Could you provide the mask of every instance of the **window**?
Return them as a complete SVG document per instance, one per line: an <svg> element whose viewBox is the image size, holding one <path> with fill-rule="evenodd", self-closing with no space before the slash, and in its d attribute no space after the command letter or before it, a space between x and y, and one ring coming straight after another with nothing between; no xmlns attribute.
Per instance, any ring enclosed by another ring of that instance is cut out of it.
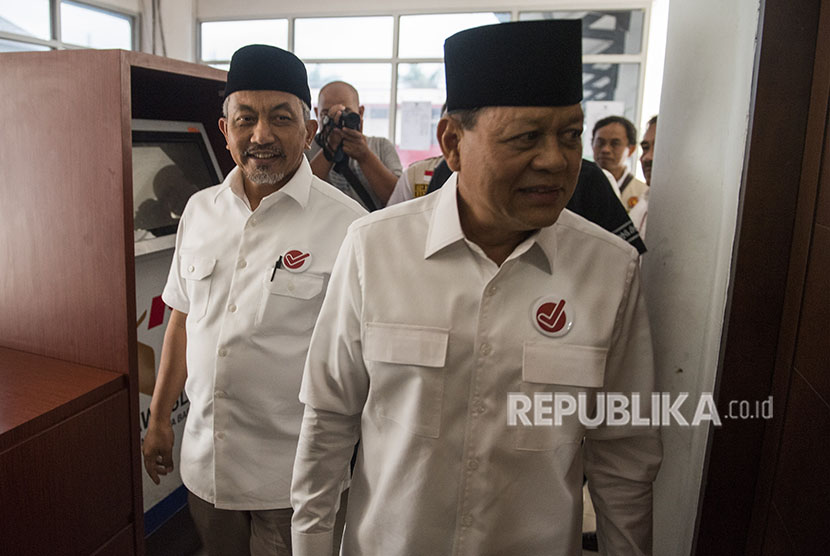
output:
<svg viewBox="0 0 830 556"><path fill-rule="evenodd" d="M523 10L459 13L380 13L376 15L339 17L299 17L279 20L223 21L200 21L201 42L200 61L227 70L232 52L240 46L256 42L274 44L292 51L307 64L313 104L322 85L334 80L347 81L356 87L364 107L364 133L393 138L404 166L417 160L441 153L435 137L436 126L446 96L442 46L446 38L467 28L516 20L556 19L581 19L583 30L583 75L586 128L590 130L596 120L611 113L624 115L636 123L640 116L646 33L646 9L528 11ZM589 131L585 135L585 157L591 156ZM350 38L346 41L335 39L345 34ZM265 38L258 30L268 28ZM428 117L430 121L429 129L423 120ZM643 7L645 2L633 2Z"/></svg>
<svg viewBox="0 0 830 556"><path fill-rule="evenodd" d="M31 0L24 2L17 0L0 0L0 51L45 50L71 48L118 48L130 50L136 46L136 15L110 9L106 9L79 1L57 0ZM52 21L61 22L58 27L53 26Z"/></svg>
<svg viewBox="0 0 830 556"><path fill-rule="evenodd" d="M266 44L276 46L284 49L288 49L288 19L262 19L260 20L250 20L206 22L200 26L201 38L200 39L202 61L226 70L233 53L239 48L248 44Z"/></svg>

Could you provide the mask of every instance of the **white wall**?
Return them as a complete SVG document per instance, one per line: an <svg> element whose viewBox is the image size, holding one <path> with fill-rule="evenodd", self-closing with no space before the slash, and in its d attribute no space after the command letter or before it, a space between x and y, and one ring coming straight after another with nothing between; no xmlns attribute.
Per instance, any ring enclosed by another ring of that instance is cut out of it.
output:
<svg viewBox="0 0 830 556"><path fill-rule="evenodd" d="M167 57L188 61L195 61L195 7L194 0L161 0L161 20L163 24ZM152 22L152 0L85 0L105 8L110 7L115 9L132 13L140 16L140 50L144 52L153 53L152 44L153 29ZM157 31L155 54L162 55L160 36Z"/></svg>
<svg viewBox="0 0 830 556"><path fill-rule="evenodd" d="M661 106L658 124L647 239L650 250L643 262L644 282L654 333L659 390L690 393L692 398L715 389L719 350L722 332L747 135L760 0L671 0ZM663 431L665 458L655 493L655 554L684 555L691 551L707 443L708 429L674 427Z"/></svg>

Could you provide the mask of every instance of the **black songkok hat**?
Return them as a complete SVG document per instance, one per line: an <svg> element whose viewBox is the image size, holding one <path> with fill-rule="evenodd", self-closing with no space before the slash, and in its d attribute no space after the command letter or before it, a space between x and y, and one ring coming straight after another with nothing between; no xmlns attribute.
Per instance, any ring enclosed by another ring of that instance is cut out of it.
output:
<svg viewBox="0 0 830 556"><path fill-rule="evenodd" d="M448 111L493 106L568 106L581 103L582 97L581 20L543 20L495 24L469 29L454 34L445 41L445 66Z"/></svg>
<svg viewBox="0 0 830 556"><path fill-rule="evenodd" d="M306 69L302 61L292 53L273 46L261 45L249 45L241 48L233 54L227 79L224 96L226 99L233 92L243 90L272 90L292 93L311 107L311 98Z"/></svg>

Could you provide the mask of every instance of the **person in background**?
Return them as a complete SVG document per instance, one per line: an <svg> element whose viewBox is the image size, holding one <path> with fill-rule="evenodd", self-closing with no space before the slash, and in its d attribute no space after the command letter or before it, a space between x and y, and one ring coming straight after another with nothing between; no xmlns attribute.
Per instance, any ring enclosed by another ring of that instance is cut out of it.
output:
<svg viewBox="0 0 830 556"><path fill-rule="evenodd" d="M271 46L251 45L239 49L232 57L219 126L236 166L222 184L199 191L189 198L179 224L173 261L162 298L173 310L165 335L158 377L153 394L149 426L142 448L146 471L155 483L172 470L173 431L170 422L171 410L184 386L191 404L181 445L180 477L188 490L191 515L209 555L291 555L289 486L303 409L297 398L309 341L334 261L348 225L367 212L351 199L314 177L303 153L313 139L317 123L310 119L310 98L305 65L291 53Z"/></svg>
<svg viewBox="0 0 830 556"><path fill-rule="evenodd" d="M388 200L402 171L402 166L394 145L384 137L365 136L362 131L363 125L364 106L360 105L358 91L351 85L341 81L335 81L325 85L319 92L317 105L314 109L320 124L320 129L308 155L314 175L330 183L362 204L370 211L384 207Z"/></svg>
<svg viewBox="0 0 830 556"><path fill-rule="evenodd" d="M610 172L615 179L622 203L628 212L635 206L648 190L648 185L634 177L626 164L636 149L637 141L637 134L635 126L626 118L619 116L609 116L596 122L592 132L592 145L594 159L600 167Z"/></svg>
<svg viewBox="0 0 830 556"><path fill-rule="evenodd" d="M657 114L648 121L646 131L640 144L642 152L640 159L641 166L649 188L644 195L642 200L631 210L629 215L631 219L640 231L640 234L644 239L647 226L648 204L649 193L651 184L652 168L656 136Z"/></svg>
<svg viewBox="0 0 830 556"><path fill-rule="evenodd" d="M292 536L297 556L326 555L331 549L338 493L358 436L361 441L353 474L342 555L564 556L579 553L582 516L581 490L584 468L596 507L600 547L607 554L648 555L652 550L652 486L663 454L658 429L634 424L586 426L574 415L563 417L561 425L510 423L511 396L582 395L591 407L604 392L639 393L641 410L648 416L655 375L647 312L640 288L638 251L625 241L565 209L581 170L583 114L582 109L581 21L551 20L499 24L465 30L447 39L445 49L448 113L437 126L442 152L453 174L438 192L387 208L354 223L344 241L309 349L300 396L306 406L292 482ZM398 246L388 257L389 243Z"/></svg>

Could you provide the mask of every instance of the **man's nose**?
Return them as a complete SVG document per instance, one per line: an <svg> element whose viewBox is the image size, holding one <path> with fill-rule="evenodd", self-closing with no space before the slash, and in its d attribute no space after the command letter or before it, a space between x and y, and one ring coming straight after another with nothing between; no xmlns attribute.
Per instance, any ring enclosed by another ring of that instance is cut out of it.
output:
<svg viewBox="0 0 830 556"><path fill-rule="evenodd" d="M269 122L268 122L267 118L259 118L254 127L251 139L252 142L258 144L268 144L274 142L275 136Z"/></svg>
<svg viewBox="0 0 830 556"><path fill-rule="evenodd" d="M532 165L533 169L555 172L562 171L567 165L567 160L557 137L553 136L547 136L547 138L540 147L539 151L533 160Z"/></svg>

